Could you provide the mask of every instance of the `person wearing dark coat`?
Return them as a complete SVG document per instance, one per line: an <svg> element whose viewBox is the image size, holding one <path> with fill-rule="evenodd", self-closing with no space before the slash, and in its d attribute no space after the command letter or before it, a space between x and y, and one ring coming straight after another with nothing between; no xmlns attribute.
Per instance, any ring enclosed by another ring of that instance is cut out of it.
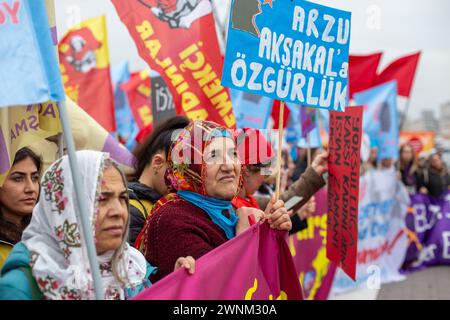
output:
<svg viewBox="0 0 450 320"><path fill-rule="evenodd" d="M434 153L429 157L428 162L428 166L424 168L418 176L417 183L417 187L420 192L425 193L437 198L439 197L450 188L450 176L448 171L439 153Z"/></svg>
<svg viewBox="0 0 450 320"><path fill-rule="evenodd" d="M128 190L130 202L130 229L129 236L128 240L131 245L134 245L135 241L142 229L145 223L145 220L148 216L152 210L154 205L163 195L162 195L151 188L144 184L139 182L138 180L134 180L128 184Z"/></svg>
<svg viewBox="0 0 450 320"><path fill-rule="evenodd" d="M168 193L168 190L164 178L167 166L166 160L172 141L178 130L182 130L189 124L189 120L182 116L176 116L166 120L156 127L150 135L146 139L144 143L137 148L134 152L136 159L135 167L136 171L135 178L129 185L130 209L130 231L128 241L131 245L135 245L136 239L144 226L145 221L151 214L154 204L164 195Z"/></svg>

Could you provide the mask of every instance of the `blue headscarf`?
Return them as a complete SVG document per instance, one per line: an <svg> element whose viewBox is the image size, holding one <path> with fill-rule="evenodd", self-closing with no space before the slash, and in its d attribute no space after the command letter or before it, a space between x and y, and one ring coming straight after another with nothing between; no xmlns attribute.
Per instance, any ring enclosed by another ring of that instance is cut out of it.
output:
<svg viewBox="0 0 450 320"><path fill-rule="evenodd" d="M189 191L178 191L177 193L180 197L204 210L208 214L212 221L222 229L225 233L228 239L234 238L235 234L235 229L238 219L233 207L230 201L222 200L202 195L201 194ZM229 219L223 213L223 211L229 211Z"/></svg>

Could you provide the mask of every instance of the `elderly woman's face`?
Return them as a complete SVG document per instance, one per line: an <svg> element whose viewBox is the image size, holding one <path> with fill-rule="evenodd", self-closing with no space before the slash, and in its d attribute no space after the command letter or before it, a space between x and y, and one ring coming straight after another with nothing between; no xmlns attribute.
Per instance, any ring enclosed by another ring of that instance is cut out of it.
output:
<svg viewBox="0 0 450 320"><path fill-rule="evenodd" d="M97 254L102 255L105 251L115 250L119 248L122 242L126 230L128 218L128 193L121 175L115 167L110 167L104 170L102 181L101 192L99 197L98 214L96 225L96 244Z"/></svg>
<svg viewBox="0 0 450 320"><path fill-rule="evenodd" d="M231 138L216 138L206 147L204 154L204 161L206 165L205 191L208 196L224 200L231 200L236 195L238 187L241 167L237 155L237 151L234 142Z"/></svg>

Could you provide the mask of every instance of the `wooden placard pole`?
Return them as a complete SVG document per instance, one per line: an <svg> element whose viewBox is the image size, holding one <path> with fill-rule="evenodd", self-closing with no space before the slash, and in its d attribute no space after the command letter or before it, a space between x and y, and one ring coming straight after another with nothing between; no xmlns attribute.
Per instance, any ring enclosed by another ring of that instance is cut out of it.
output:
<svg viewBox="0 0 450 320"><path fill-rule="evenodd" d="M311 154L310 137L310 133L307 133L306 137L307 143L307 166L310 167L311 163Z"/></svg>
<svg viewBox="0 0 450 320"><path fill-rule="evenodd" d="M282 146L283 126L284 112L284 108L285 106L284 101L280 101L279 121L278 132L278 140L277 161L277 167L276 190L276 200L279 200L280 196L281 180L281 168Z"/></svg>

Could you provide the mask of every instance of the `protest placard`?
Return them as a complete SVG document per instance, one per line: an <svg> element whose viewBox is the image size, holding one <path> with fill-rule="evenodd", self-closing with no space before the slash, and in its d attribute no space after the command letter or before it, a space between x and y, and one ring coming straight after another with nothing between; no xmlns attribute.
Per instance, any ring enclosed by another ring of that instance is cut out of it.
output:
<svg viewBox="0 0 450 320"><path fill-rule="evenodd" d="M255 0L233 0L230 14L226 54L222 79L222 84L229 87L302 105L343 111L347 102L348 58L350 38L351 13L305 1L266 1L262 2Z"/></svg>
<svg viewBox="0 0 450 320"><path fill-rule="evenodd" d="M175 107L173 103L173 99L169 89L166 83L162 77L159 75L151 78L151 94L153 121L155 127L167 119L172 117L176 115Z"/></svg>
<svg viewBox="0 0 450 320"><path fill-rule="evenodd" d="M329 137L329 152L328 165L329 173L327 239L327 257L334 262L346 272L353 279L355 279L357 246L358 238L358 206L360 163L360 152L362 129L362 107L348 107L343 114L334 111L330 112Z"/></svg>
<svg viewBox="0 0 450 320"><path fill-rule="evenodd" d="M269 118L272 110L273 100L270 98L238 90L230 89L230 93L233 104L233 108L236 119L236 128L247 128L266 129L268 124Z"/></svg>
<svg viewBox="0 0 450 320"><path fill-rule="evenodd" d="M397 105L397 86L394 80L358 93L354 95L355 102L359 105L364 105L363 131L370 136L371 145L378 148L377 156L378 160L389 159L397 159L399 152L399 127Z"/></svg>

